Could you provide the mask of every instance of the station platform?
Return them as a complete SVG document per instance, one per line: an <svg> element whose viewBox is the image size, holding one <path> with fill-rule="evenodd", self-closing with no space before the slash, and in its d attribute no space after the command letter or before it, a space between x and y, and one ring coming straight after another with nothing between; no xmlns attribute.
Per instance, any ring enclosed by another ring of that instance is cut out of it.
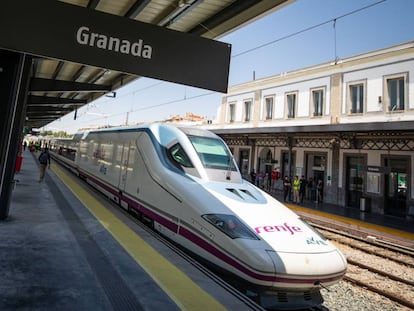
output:
<svg viewBox="0 0 414 311"><path fill-rule="evenodd" d="M38 154L24 151L21 171L15 175L16 184L13 191L9 217L0 223L0 310L187 310L262 310L259 306L224 286L190 261L163 243L150 231L139 225L108 201L95 195L67 171L54 164L48 169L44 180L39 182Z"/></svg>
<svg viewBox="0 0 414 311"><path fill-rule="evenodd" d="M290 208L299 214L317 219L327 219L338 224L360 230L364 230L364 232L371 233L373 236L378 235L386 237L391 242L401 243L401 244L414 249L414 219L409 219L386 215L375 214L354 208L345 207L323 202L316 203L309 200L305 200L299 204L291 202L284 203ZM271 194L282 203L284 199L282 191L277 191Z"/></svg>
<svg viewBox="0 0 414 311"><path fill-rule="evenodd" d="M0 310L192 310L262 310L259 306L225 287L217 279L211 278L201 269L163 243L147 230L138 225L107 200L98 195L67 171L52 163L43 182L39 182L38 154L24 151L21 172L15 175L16 183L13 191L9 217L0 224ZM287 203L295 212L332 219L341 223L382 233L414 243L414 221L405 219L359 212L361 211L323 203L306 202L300 205ZM281 199L281 193L275 193L274 197Z"/></svg>

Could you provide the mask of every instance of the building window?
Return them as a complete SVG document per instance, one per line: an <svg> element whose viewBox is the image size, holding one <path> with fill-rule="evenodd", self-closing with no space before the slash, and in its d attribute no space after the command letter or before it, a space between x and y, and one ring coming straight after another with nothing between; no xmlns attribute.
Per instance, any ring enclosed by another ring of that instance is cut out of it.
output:
<svg viewBox="0 0 414 311"><path fill-rule="evenodd" d="M405 77L403 76L401 77L390 78L386 80L386 87L388 103L388 110L389 112L396 111L404 111L405 107Z"/></svg>
<svg viewBox="0 0 414 311"><path fill-rule="evenodd" d="M324 89L319 89L315 90L312 90L312 100L313 116L321 116L323 115L324 99Z"/></svg>
<svg viewBox="0 0 414 311"><path fill-rule="evenodd" d="M234 104L229 104L229 122L232 123L235 121L235 111L236 105Z"/></svg>
<svg viewBox="0 0 414 311"><path fill-rule="evenodd" d="M366 84L367 84L366 80L362 80L358 81L354 81L347 83L346 95L347 97L347 113L352 115L353 114L361 114L365 112L366 106Z"/></svg>
<svg viewBox="0 0 414 311"><path fill-rule="evenodd" d="M286 95L287 111L287 118L295 118L296 110L296 94L288 94Z"/></svg>
<svg viewBox="0 0 414 311"><path fill-rule="evenodd" d="M273 117L273 108L274 98L272 97L266 97L265 100L265 119L267 120L271 120Z"/></svg>
<svg viewBox="0 0 414 311"><path fill-rule="evenodd" d="M350 113L353 114L359 113L363 113L364 111L363 106L364 108L364 85L362 84L353 84L355 85L350 85L350 90L349 88L351 102L350 103Z"/></svg>
<svg viewBox="0 0 414 311"><path fill-rule="evenodd" d="M251 112L252 102L251 100L248 100L244 101L244 121L247 122L251 120Z"/></svg>

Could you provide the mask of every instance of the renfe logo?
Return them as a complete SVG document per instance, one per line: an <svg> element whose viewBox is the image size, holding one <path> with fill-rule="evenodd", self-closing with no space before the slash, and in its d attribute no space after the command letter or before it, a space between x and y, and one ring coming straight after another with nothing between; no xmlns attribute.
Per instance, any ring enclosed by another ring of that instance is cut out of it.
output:
<svg viewBox="0 0 414 311"><path fill-rule="evenodd" d="M256 227L255 230L257 234L260 234L264 232L282 232L280 231L288 232L292 235L298 232L302 232L302 230L300 227L294 226L290 226L286 223L282 224L284 225L280 225L264 226Z"/></svg>

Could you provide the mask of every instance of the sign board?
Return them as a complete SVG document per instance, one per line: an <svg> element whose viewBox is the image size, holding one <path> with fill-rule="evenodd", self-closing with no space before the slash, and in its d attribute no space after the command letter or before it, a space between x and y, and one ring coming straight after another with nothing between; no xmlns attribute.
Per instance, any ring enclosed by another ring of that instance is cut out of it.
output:
<svg viewBox="0 0 414 311"><path fill-rule="evenodd" d="M371 172L374 173L389 174L391 173L391 169L390 167L382 166L371 166L361 165L360 168L361 171Z"/></svg>
<svg viewBox="0 0 414 311"><path fill-rule="evenodd" d="M231 46L228 44L176 31L118 16L65 3L55 0L2 0L0 14L0 48L35 55L74 62L113 70L135 75L148 77L192 86L220 92L227 92Z"/></svg>

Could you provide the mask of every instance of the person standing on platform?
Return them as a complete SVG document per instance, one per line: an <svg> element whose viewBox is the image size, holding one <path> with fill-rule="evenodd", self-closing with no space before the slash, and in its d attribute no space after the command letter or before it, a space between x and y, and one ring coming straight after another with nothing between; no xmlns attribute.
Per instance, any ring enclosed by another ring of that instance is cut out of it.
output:
<svg viewBox="0 0 414 311"><path fill-rule="evenodd" d="M258 175L257 179L258 177L258 184L259 188L263 189L264 175L263 171L259 171Z"/></svg>
<svg viewBox="0 0 414 311"><path fill-rule="evenodd" d="M305 196L306 198L307 182L308 184L307 180L303 174L300 180L300 198L300 203L303 203Z"/></svg>
<svg viewBox="0 0 414 311"><path fill-rule="evenodd" d="M250 175L251 179L251 183L255 185L256 185L256 174L254 170L251 170Z"/></svg>
<svg viewBox="0 0 414 311"><path fill-rule="evenodd" d="M315 177L312 182L311 190L311 194L312 200L313 201L316 203L318 203L317 198L317 181Z"/></svg>
<svg viewBox="0 0 414 311"><path fill-rule="evenodd" d="M318 203L322 203L323 199L323 184L322 180L319 179L317 185L317 198L316 202Z"/></svg>
<svg viewBox="0 0 414 311"><path fill-rule="evenodd" d="M276 168L274 168L271 173L271 193L275 192L275 185L277 178L277 173Z"/></svg>
<svg viewBox="0 0 414 311"><path fill-rule="evenodd" d="M293 201L296 203L300 203L300 199L299 195L300 189L300 181L297 175L294 177L293 186Z"/></svg>
<svg viewBox="0 0 414 311"><path fill-rule="evenodd" d="M44 148L43 152L39 155L38 159L40 164L40 177L39 182L42 182L44 178L45 172L48 166L50 169L50 155L48 149L49 148Z"/></svg>
<svg viewBox="0 0 414 311"><path fill-rule="evenodd" d="M271 179L270 178L270 174L267 172L265 172L264 175L264 182L263 180L264 188L267 192L268 191L270 190L269 187Z"/></svg>
<svg viewBox="0 0 414 311"><path fill-rule="evenodd" d="M313 198L312 194L312 190L313 184L314 182L312 177L310 177L307 183L307 194L306 199L309 200L313 201L316 199L314 198Z"/></svg>
<svg viewBox="0 0 414 311"><path fill-rule="evenodd" d="M284 201L287 202L289 197L290 197L291 188L291 184L289 179L286 175L284 178L283 186L284 194Z"/></svg>

